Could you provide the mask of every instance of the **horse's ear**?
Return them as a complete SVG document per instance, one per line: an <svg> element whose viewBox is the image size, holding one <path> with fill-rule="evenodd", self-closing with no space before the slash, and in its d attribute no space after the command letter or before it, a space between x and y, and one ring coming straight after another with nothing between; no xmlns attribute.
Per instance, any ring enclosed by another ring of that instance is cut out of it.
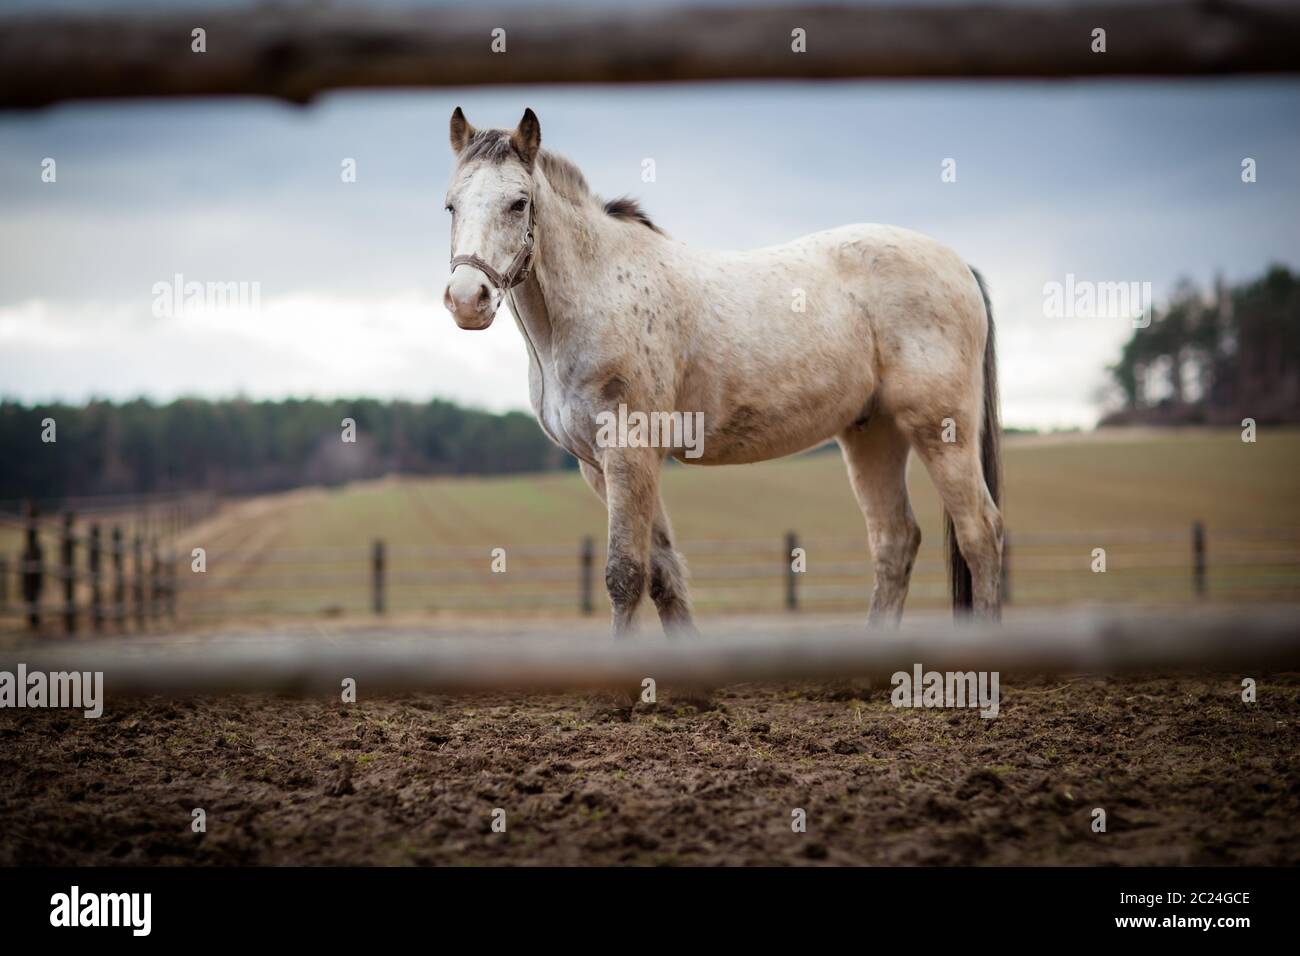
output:
<svg viewBox="0 0 1300 956"><path fill-rule="evenodd" d="M457 107L452 114L450 122L450 140L453 151L458 154L462 151L477 131L468 121L460 107Z"/></svg>
<svg viewBox="0 0 1300 956"><path fill-rule="evenodd" d="M540 124L532 109L526 108L518 126L511 136L512 144L530 170L532 169L540 146L541 139Z"/></svg>

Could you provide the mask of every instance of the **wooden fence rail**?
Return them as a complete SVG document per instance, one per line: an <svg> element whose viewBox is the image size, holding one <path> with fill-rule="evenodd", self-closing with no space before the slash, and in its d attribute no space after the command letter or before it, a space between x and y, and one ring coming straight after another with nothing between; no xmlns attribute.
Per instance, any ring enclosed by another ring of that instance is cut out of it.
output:
<svg viewBox="0 0 1300 956"><path fill-rule="evenodd" d="M391 9L267 4L250 10L130 11L7 15L0 19L0 107L38 107L68 99L137 96L263 95L300 103L330 89L540 83L642 82L883 77L1032 77L1143 76L1300 71L1300 9L1272 3L1147 2L1130 4L808 5L697 7L494 7ZM1105 52L1093 52L1096 29L1106 30ZM204 52L195 52L194 30L203 30Z"/></svg>
<svg viewBox="0 0 1300 956"><path fill-rule="evenodd" d="M996 671L1002 674L1112 673L1187 668L1227 670L1237 678L1300 667L1300 631L1295 627L1296 607L1256 609L1208 609L1154 614L1132 611L1052 613L1051 617L1018 619L1001 625L924 621L895 631L836 627L757 626L709 628L697 639L674 640L652 635L622 642L595 635L560 637L543 633L506 637L409 632L340 642L321 641L319 634L266 635L253 641L221 638L196 643L109 640L0 650L0 670L103 672L104 693L109 700L131 695L255 692L337 697L343 679L352 678L361 693L614 688L638 688L647 676L669 689L676 684L716 686L745 681L817 679L884 678L920 664L928 671Z"/></svg>

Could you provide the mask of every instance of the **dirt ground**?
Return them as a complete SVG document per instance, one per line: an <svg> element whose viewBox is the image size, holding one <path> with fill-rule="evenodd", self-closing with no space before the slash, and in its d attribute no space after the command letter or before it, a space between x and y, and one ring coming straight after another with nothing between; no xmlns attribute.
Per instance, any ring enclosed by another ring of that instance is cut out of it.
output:
<svg viewBox="0 0 1300 956"><path fill-rule="evenodd" d="M403 697L346 705L259 697L121 702L96 721L57 711L0 711L0 864L1297 864L1300 860L1300 674L1260 676L1258 703L1242 703L1238 675L1003 680L1001 717L984 721L973 711L893 709L887 692L804 685L737 685L714 691L711 710L669 699L623 712L591 696ZM191 832L191 810L206 810L207 833ZM1106 833L1090 829L1095 807L1106 809ZM807 832L792 832L793 809L806 810ZM506 833L491 831L493 809L505 810Z"/></svg>

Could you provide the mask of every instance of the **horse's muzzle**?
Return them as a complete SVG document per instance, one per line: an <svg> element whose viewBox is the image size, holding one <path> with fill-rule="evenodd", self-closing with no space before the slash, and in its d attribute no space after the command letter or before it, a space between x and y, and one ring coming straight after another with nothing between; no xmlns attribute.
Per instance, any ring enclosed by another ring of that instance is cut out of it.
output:
<svg viewBox="0 0 1300 956"><path fill-rule="evenodd" d="M455 269L444 293L444 304L460 328L467 330L483 330L491 325L499 305L500 294L495 292L479 270L465 266Z"/></svg>

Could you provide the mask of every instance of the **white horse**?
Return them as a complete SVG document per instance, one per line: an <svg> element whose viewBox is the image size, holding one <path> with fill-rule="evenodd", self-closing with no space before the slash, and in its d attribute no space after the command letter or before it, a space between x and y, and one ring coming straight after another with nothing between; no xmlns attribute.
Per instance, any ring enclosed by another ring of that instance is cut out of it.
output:
<svg viewBox="0 0 1300 956"><path fill-rule="evenodd" d="M704 252L668 238L629 198L602 203L572 163L540 148L540 123L528 109L515 130L475 130L458 107L451 117L450 141L458 160L447 196L453 256L444 302L461 329L486 329L506 296L529 348L531 403L547 436L578 459L583 476L608 506L607 584L616 636L628 631L647 585L667 632L692 629L686 578L657 485L661 464L670 455L689 465L748 463L785 456L837 438L868 530L876 577L869 620L894 625L900 618L920 537L904 480L909 452L915 448L940 493L946 513L954 608L998 616L1003 529L999 505L999 422L992 315L981 279L955 253L928 237L889 225L852 225L810 235L785 245L746 252ZM658 422L704 421L702 443L688 449L682 428L668 427L666 438L640 426L656 412ZM611 438L614 417L637 424Z"/></svg>

